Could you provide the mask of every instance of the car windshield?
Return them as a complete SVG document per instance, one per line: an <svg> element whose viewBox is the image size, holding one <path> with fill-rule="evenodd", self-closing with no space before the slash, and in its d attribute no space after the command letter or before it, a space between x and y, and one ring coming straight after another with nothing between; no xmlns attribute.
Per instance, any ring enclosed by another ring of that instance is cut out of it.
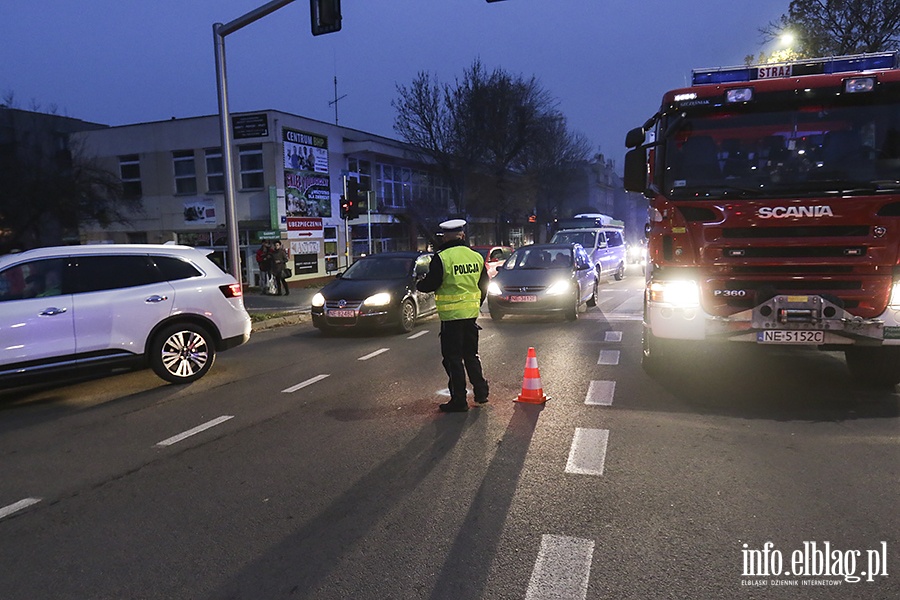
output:
<svg viewBox="0 0 900 600"><path fill-rule="evenodd" d="M677 199L734 198L756 198L817 195L827 192L860 193L894 190L900 185L900 108L897 104L872 98L848 99L839 97L812 103L759 102L737 107L688 109L663 121L660 125L662 148L657 154L657 172L662 174L662 186L666 193Z"/></svg>
<svg viewBox="0 0 900 600"><path fill-rule="evenodd" d="M596 233L591 231L564 231L562 232L558 232L554 235L553 240L554 243L566 244L579 244L585 248L591 249L595 246L594 242Z"/></svg>
<svg viewBox="0 0 900 600"><path fill-rule="evenodd" d="M526 248L520 249L513 253L511 257L505 264L503 270L539 269L570 268L573 263L573 256L572 249L568 248Z"/></svg>
<svg viewBox="0 0 900 600"><path fill-rule="evenodd" d="M349 267L342 275L342 279L359 280L403 279L411 276L414 262L413 258L407 257L376 257L361 259Z"/></svg>

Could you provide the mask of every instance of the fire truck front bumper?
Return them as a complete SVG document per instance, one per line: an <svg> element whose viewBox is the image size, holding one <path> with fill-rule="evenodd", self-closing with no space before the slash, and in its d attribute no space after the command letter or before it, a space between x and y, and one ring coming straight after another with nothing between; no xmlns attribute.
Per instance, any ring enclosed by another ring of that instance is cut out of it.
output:
<svg viewBox="0 0 900 600"><path fill-rule="evenodd" d="M900 306L895 310L890 307L878 317L866 319L853 315L827 299L817 295L777 295L753 308L725 317L715 316L705 312L699 302L699 294L695 294L689 287L681 290L665 290L668 294L648 287L645 308L644 325L655 337L671 339L745 342L762 344L818 346L827 349L830 345L838 349L851 345L880 346L900 345Z"/></svg>

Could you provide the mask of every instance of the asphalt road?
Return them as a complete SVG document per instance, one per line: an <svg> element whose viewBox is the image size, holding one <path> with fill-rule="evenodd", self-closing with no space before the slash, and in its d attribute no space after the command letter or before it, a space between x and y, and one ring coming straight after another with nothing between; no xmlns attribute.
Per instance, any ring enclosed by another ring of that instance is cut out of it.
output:
<svg viewBox="0 0 900 600"><path fill-rule="evenodd" d="M897 394L853 388L840 355L789 350L759 354L753 348L703 354L678 371L654 380L640 369L640 277L603 285L601 304L572 323L546 318L482 319L481 354L491 386L490 403L463 414L441 415L435 407L445 399L446 377L440 366L436 319L428 319L411 334L320 336L307 322L256 331L248 344L220 355L210 375L188 387L168 386L146 371L51 387L0 392L0 599L185 598L445 599L573 598L897 598L900 519L896 509L900 481ZM551 399L544 405L518 404L528 347L535 347L542 386Z"/></svg>

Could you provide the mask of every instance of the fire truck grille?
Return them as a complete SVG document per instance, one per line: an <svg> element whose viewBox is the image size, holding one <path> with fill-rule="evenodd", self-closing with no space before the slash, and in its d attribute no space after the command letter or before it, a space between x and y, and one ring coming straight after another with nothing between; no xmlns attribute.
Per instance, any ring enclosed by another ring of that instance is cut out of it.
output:
<svg viewBox="0 0 900 600"><path fill-rule="evenodd" d="M722 248L723 256L727 258L825 258L848 257L864 257L867 253L867 248L863 246L819 246L805 247L801 246L773 247L762 246L764 247L746 247L742 248L730 247Z"/></svg>
<svg viewBox="0 0 900 600"><path fill-rule="evenodd" d="M752 228L748 227L736 228L727 228L722 230L722 237L727 239L794 238L833 237L866 237L870 236L869 225L850 225L848 226L800 226Z"/></svg>
<svg viewBox="0 0 900 600"><path fill-rule="evenodd" d="M792 276L770 272L761 274L758 268L754 274L745 273L737 279L712 277L703 283L703 305L711 314L726 316L752 308L776 295L818 295L861 317L870 318L878 316L885 310L891 287L891 276L869 276L863 277L845 274L833 276L806 272Z"/></svg>

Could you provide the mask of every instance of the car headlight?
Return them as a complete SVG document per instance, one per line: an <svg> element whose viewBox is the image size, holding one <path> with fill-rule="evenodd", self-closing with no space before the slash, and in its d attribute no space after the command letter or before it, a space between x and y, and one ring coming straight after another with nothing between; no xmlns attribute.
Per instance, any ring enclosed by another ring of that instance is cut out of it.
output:
<svg viewBox="0 0 900 600"><path fill-rule="evenodd" d="M553 283L547 288L546 293L548 295L559 295L567 293L571 291L571 282L567 280L560 280Z"/></svg>
<svg viewBox="0 0 900 600"><path fill-rule="evenodd" d="M889 303L889 307L895 310L900 310L900 281L895 281L893 284L890 298Z"/></svg>
<svg viewBox="0 0 900 600"><path fill-rule="evenodd" d="M311 304L314 307L323 307L325 304L325 298L321 293L317 293L312 297Z"/></svg>
<svg viewBox="0 0 900 600"><path fill-rule="evenodd" d="M700 290L697 282L690 280L675 280L673 281L655 281L650 284L650 301L656 303L667 304L675 308L681 308L698 307L700 304Z"/></svg>
<svg viewBox="0 0 900 600"><path fill-rule="evenodd" d="M487 291L489 295L501 295L502 291L499 285L495 281L491 281L488 286Z"/></svg>
<svg viewBox="0 0 900 600"><path fill-rule="evenodd" d="M371 296L365 299L364 305L369 306L384 306L390 304L391 300L391 295L386 292L382 292Z"/></svg>

